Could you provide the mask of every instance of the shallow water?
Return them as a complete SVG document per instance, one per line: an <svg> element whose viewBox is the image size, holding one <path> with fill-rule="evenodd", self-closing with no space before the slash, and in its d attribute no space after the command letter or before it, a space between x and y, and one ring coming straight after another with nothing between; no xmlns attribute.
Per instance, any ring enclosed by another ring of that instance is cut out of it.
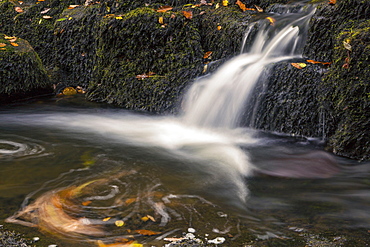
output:
<svg viewBox="0 0 370 247"><path fill-rule="evenodd" d="M205 244L210 240L224 242L222 246L305 246L365 246L369 242L370 216L370 164L357 162L333 156L323 151L320 140L300 137L292 137L246 129L225 130L221 129L207 130L188 127L175 117L151 116L84 102L77 97L14 105L0 110L0 164L1 168L0 183L1 225L7 217L11 228L17 224L28 226L20 229L26 233L29 226L35 226L57 242L59 246L81 246L82 242L90 246L134 241L149 246L162 246L171 240L186 236L189 227L195 229L194 237Z"/></svg>

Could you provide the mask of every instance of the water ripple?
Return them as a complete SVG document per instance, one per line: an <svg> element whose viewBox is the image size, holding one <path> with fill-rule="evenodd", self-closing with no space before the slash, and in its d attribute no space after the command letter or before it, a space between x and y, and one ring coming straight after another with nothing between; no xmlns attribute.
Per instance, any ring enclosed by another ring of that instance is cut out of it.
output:
<svg viewBox="0 0 370 247"><path fill-rule="evenodd" d="M0 136L0 159L16 158L20 158L33 157L41 155L47 155L45 152L45 147L39 144L34 140L28 138L16 136L14 137L5 137Z"/></svg>

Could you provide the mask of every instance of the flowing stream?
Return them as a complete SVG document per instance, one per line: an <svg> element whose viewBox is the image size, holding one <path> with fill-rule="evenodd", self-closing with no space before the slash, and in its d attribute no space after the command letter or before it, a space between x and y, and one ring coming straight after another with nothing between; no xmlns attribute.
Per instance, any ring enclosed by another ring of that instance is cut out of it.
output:
<svg viewBox="0 0 370 247"><path fill-rule="evenodd" d="M333 156L323 150L321 140L317 138L293 137L281 134L267 133L243 127L239 124L251 93L264 74L269 72L269 64L299 57L305 38L307 25L316 8L298 5L280 7L279 12L270 14L252 24L246 32L241 54L225 64L215 73L197 80L189 90L184 102L184 113L180 116L153 116L86 102L77 97L56 99L4 107L0 112L0 182L0 224L5 221L8 227L18 225L25 226L16 230L34 235L43 233L53 237L40 245L54 241L60 246L131 246L135 243L147 246L178 246L182 243L188 246L283 246L363 246L369 242L370 212L370 164L357 162Z"/></svg>

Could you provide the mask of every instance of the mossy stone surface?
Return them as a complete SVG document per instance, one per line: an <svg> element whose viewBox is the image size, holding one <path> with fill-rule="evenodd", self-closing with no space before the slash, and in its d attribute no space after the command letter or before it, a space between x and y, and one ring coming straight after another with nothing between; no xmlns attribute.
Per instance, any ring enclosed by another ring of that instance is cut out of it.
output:
<svg viewBox="0 0 370 247"><path fill-rule="evenodd" d="M52 92L50 81L40 59L28 42L22 39L5 35L0 33L0 99L0 103L4 103L26 97L48 93Z"/></svg>

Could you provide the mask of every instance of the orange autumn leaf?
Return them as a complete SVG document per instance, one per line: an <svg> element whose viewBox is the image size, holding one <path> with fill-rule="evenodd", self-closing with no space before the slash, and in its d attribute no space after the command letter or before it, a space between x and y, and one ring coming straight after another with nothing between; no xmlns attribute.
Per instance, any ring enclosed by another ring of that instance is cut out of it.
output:
<svg viewBox="0 0 370 247"><path fill-rule="evenodd" d="M169 11L173 9L173 7L167 5L159 7L159 9L157 9L157 12L161 12L161 13Z"/></svg>
<svg viewBox="0 0 370 247"><path fill-rule="evenodd" d="M259 12L263 12L264 10L260 7L256 5L254 5L257 11Z"/></svg>
<svg viewBox="0 0 370 247"><path fill-rule="evenodd" d="M336 4L336 0L329 0L329 4L332 5Z"/></svg>
<svg viewBox="0 0 370 247"><path fill-rule="evenodd" d="M160 234L162 232L156 232L148 230L135 230L135 232L139 233L139 234L147 236L156 235Z"/></svg>
<svg viewBox="0 0 370 247"><path fill-rule="evenodd" d="M83 206L87 206L93 202L91 201L85 201L81 203Z"/></svg>
<svg viewBox="0 0 370 247"><path fill-rule="evenodd" d="M211 51L209 51L205 53L203 57L205 59L209 58L212 54L214 52Z"/></svg>
<svg viewBox="0 0 370 247"><path fill-rule="evenodd" d="M317 64L329 65L332 63L330 62L321 62L313 60L306 60L308 63Z"/></svg>
<svg viewBox="0 0 370 247"><path fill-rule="evenodd" d="M136 198L129 198L125 200L125 204L128 205L129 205L136 201Z"/></svg>
<svg viewBox="0 0 370 247"><path fill-rule="evenodd" d="M236 3L240 8L242 11L246 11L247 10L246 5L239 0L237 0Z"/></svg>
<svg viewBox="0 0 370 247"><path fill-rule="evenodd" d="M219 25L218 27L217 25L217 30L221 30L222 28L223 27Z"/></svg>
<svg viewBox="0 0 370 247"><path fill-rule="evenodd" d="M185 17L187 19L192 19L193 15L192 11L182 11L182 13Z"/></svg>
<svg viewBox="0 0 370 247"><path fill-rule="evenodd" d="M7 45L4 43L0 43L0 47L5 47Z"/></svg>
<svg viewBox="0 0 370 247"><path fill-rule="evenodd" d="M15 47L20 46L16 43L12 42L10 44Z"/></svg>
<svg viewBox="0 0 370 247"><path fill-rule="evenodd" d="M291 63L292 66L298 69L302 69L306 66L301 66L304 64L300 63Z"/></svg>
<svg viewBox="0 0 370 247"><path fill-rule="evenodd" d="M14 10L19 13L21 13L25 11L20 7L15 7Z"/></svg>

